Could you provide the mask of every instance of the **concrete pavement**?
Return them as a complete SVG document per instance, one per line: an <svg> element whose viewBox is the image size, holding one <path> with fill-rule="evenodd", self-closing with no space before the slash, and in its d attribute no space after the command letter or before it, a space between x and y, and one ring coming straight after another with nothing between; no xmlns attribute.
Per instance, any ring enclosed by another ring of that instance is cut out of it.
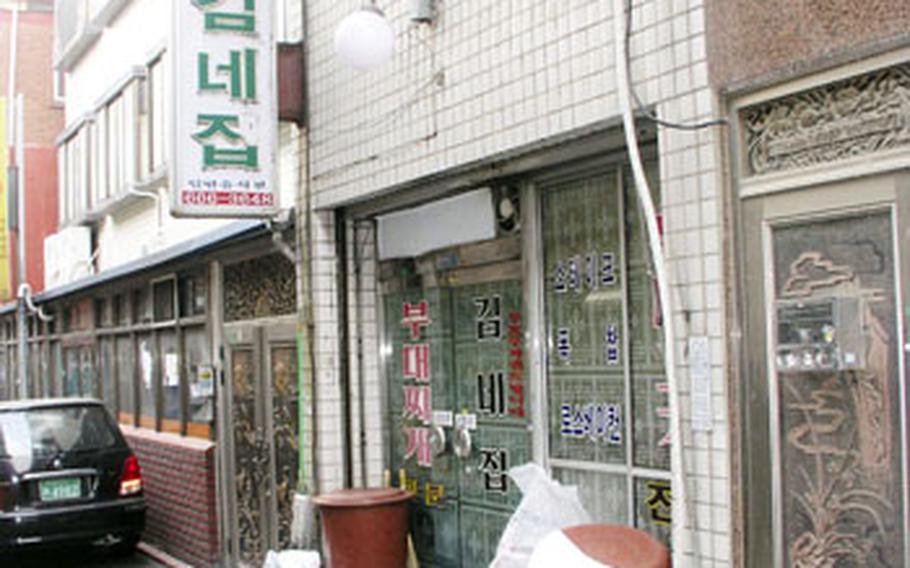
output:
<svg viewBox="0 0 910 568"><path fill-rule="evenodd" d="M0 558L0 566L14 566L18 568L86 568L102 567L107 568L163 568L165 565L158 562L138 551L127 557L118 558L102 550L86 548L68 548L50 552L18 554Z"/></svg>

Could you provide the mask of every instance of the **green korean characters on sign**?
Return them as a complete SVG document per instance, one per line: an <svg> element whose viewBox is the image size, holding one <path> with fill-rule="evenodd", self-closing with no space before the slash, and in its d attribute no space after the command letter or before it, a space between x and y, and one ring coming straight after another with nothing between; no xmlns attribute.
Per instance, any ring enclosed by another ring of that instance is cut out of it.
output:
<svg viewBox="0 0 910 568"><path fill-rule="evenodd" d="M229 77L229 83L214 81L210 73L210 55L204 52L198 53L198 84L200 91L221 92L229 92L232 99L238 99L250 102L256 102L256 61L257 51L253 49L246 49L242 50L230 50L229 55L229 63L215 65L215 75Z"/></svg>
<svg viewBox="0 0 910 568"><path fill-rule="evenodd" d="M237 167L254 169L258 168L258 146L247 146L240 148L219 148L212 144L206 143L219 136L229 142L242 141L242 136L233 129L239 125L239 117L235 115L217 115L201 114L196 117L199 124L208 126L194 135L195 139L203 144L203 160L205 168L226 167Z"/></svg>
<svg viewBox="0 0 910 568"><path fill-rule="evenodd" d="M246 104L257 103L257 63L258 53L255 48L229 49L226 58L218 61L212 53L202 51L197 54L197 88L200 93L225 94L233 101ZM238 115L226 114L197 114L197 123L203 128L194 134L193 138L203 146L202 163L204 169L229 168L259 169L259 152L257 146L248 144L239 130L240 120ZM255 0L244 0L243 12L207 11L218 6L223 0L191 0L196 7L205 11L204 33L251 35L256 33ZM222 145L218 145L219 138Z"/></svg>
<svg viewBox="0 0 910 568"><path fill-rule="evenodd" d="M223 31L232 32L253 33L256 31L255 20L255 0L244 0L244 13L220 12L210 12L205 14L205 31ZM222 0L192 0L195 5L201 9L205 10L213 6L217 6Z"/></svg>

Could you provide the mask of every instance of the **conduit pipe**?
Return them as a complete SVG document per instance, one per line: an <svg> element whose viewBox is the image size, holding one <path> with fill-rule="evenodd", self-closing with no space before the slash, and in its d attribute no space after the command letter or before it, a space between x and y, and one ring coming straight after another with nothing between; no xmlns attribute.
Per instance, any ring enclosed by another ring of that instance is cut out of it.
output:
<svg viewBox="0 0 910 568"><path fill-rule="evenodd" d="M42 322L48 322L53 321L53 317L46 314L41 306L38 306L34 303L32 290L28 283L22 283L19 288L18 297L25 298L26 306L30 312L36 314Z"/></svg>
<svg viewBox="0 0 910 568"><path fill-rule="evenodd" d="M7 104L7 143L10 148L16 144L15 131L15 100L17 65L17 59L19 16L19 6L12 6L12 16L11 29L9 41L9 54ZM3 171L0 175L7 175Z"/></svg>
<svg viewBox="0 0 910 568"><path fill-rule="evenodd" d="M679 397L679 383L676 375L675 336L672 314L671 294L664 250L657 222L656 210L644 170L640 153L630 97L630 76L625 38L625 0L613 0L615 67L618 99L622 116L626 145L632 169L635 189L644 214L652 259L657 280L664 334L665 370L668 385L671 420L671 478L674 508L672 538L674 552L685 554L690 549L696 552L694 546L687 546L690 540L695 545L698 540L688 538L696 527L690 516L690 506L683 459L682 426ZM685 530L685 525L688 520L692 530Z"/></svg>

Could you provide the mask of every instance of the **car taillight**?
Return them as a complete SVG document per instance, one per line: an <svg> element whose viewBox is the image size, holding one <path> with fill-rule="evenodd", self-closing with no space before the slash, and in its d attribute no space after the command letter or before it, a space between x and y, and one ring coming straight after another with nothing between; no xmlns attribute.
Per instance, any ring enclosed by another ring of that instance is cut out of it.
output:
<svg viewBox="0 0 910 568"><path fill-rule="evenodd" d="M121 477L119 492L120 496L127 496L136 494L142 491L142 478L139 464L137 458L132 454L124 461L123 473Z"/></svg>

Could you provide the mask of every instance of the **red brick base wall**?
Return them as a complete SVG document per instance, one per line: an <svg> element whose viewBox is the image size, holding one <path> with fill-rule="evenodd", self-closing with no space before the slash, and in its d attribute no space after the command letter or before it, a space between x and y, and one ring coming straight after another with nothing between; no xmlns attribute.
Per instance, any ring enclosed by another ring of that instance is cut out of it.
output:
<svg viewBox="0 0 910 568"><path fill-rule="evenodd" d="M148 508L143 540L177 558L198 567L212 566L217 562L219 555L218 528L215 481L215 445L209 441L156 432L139 428L122 427L124 434L138 458L142 472Z"/></svg>

